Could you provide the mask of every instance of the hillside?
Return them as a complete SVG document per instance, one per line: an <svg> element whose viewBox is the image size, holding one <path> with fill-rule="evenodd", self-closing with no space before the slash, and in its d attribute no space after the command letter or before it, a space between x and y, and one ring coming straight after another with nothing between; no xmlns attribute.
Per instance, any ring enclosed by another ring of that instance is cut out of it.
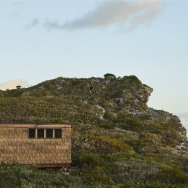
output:
<svg viewBox="0 0 188 188"><path fill-rule="evenodd" d="M68 123L72 124L72 166L76 168L69 174L78 177L79 170L83 171L84 175L80 177L86 186L98 184L108 186L117 185L120 187L133 186L137 186L139 181L139 187L151 184L151 187L157 187L168 186L168 184L182 186L187 185L188 177L186 129L182 125L179 118L171 113L160 110L156 110L147 106L148 101L153 89L143 83L135 76L125 76L121 78L111 74L107 74L102 78L66 78L60 77L56 79L45 81L32 87L4 91L0 91L0 122L40 123ZM90 82L93 86L93 94L89 95L89 90Z"/></svg>

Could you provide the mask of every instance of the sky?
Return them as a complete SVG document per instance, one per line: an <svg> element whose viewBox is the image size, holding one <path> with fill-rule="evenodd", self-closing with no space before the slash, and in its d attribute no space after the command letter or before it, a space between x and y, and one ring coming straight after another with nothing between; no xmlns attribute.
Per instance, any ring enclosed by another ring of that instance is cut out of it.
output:
<svg viewBox="0 0 188 188"><path fill-rule="evenodd" d="M184 126L188 128L188 73L188 1L152 0L82 0L67 1L61 0L24 0L20 1L16 0L0 0L0 89L4 90L15 88L16 85L22 85L22 87L28 87L50 79L61 77L75 77L80 78L93 77L103 77L104 74L111 73L117 76L135 75L145 84L153 88L153 92L147 106L160 110L164 110L179 116Z"/></svg>

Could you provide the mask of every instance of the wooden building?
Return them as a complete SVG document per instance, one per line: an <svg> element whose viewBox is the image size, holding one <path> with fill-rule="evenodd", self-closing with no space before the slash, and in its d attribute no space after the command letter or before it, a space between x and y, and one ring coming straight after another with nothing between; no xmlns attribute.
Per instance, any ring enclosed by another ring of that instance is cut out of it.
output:
<svg viewBox="0 0 188 188"><path fill-rule="evenodd" d="M67 124L20 124L0 123L0 164L2 161L6 163L17 162L24 165L32 165L38 167L65 167L70 168L71 160L71 125Z"/></svg>

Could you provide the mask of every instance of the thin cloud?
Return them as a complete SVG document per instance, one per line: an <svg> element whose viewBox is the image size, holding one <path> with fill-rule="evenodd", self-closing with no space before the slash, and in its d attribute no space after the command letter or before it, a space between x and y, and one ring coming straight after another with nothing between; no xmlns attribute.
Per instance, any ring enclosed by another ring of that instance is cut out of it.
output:
<svg viewBox="0 0 188 188"><path fill-rule="evenodd" d="M10 80L2 84L0 84L0 89L3 90L10 89L14 89L17 87L15 86L21 85L22 87L26 86L28 82L21 79L16 79L14 80Z"/></svg>
<svg viewBox="0 0 188 188"><path fill-rule="evenodd" d="M73 30L93 28L100 28L109 26L114 24L118 24L125 25L128 29L132 29L136 28L140 24L144 25L148 25L161 14L164 8L164 1L162 0L141 0L143 1L138 0L126 1L122 0L118 0L116 1L105 1L101 4L94 10L89 12L81 17L74 20L69 20L64 23L60 24L58 21L50 22L52 21L47 21L42 25L45 27L50 30L51 29L66 30Z"/></svg>
<svg viewBox="0 0 188 188"><path fill-rule="evenodd" d="M34 27L35 27L39 24L39 20L40 19L36 18L34 19L33 19L31 23L26 25L25 28L28 29Z"/></svg>
<svg viewBox="0 0 188 188"><path fill-rule="evenodd" d="M10 17L14 17L19 16L20 12L18 11L17 11L13 13L10 13Z"/></svg>

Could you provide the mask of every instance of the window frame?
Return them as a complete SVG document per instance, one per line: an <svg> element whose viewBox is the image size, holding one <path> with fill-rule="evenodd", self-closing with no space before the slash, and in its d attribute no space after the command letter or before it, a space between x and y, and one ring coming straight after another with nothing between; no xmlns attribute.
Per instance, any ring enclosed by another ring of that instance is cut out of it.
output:
<svg viewBox="0 0 188 188"><path fill-rule="evenodd" d="M53 139L54 133L53 135L54 129L50 129L52 130L52 137L48 138L47 137L47 129L45 129L46 131L46 137L44 138L49 139Z"/></svg>
<svg viewBox="0 0 188 188"><path fill-rule="evenodd" d="M57 139L62 139L62 129L54 129L54 138ZM60 130L61 134L60 132L60 138L56 138L55 130Z"/></svg>
<svg viewBox="0 0 188 188"><path fill-rule="evenodd" d="M34 128L28 128L28 138L31 139L36 139L37 135L36 134L36 129ZM30 129L34 129L35 131L35 137L33 138L30 137L29 133Z"/></svg>
<svg viewBox="0 0 188 188"><path fill-rule="evenodd" d="M45 137L45 129L39 128L37 130L37 139L44 139ZM38 138L38 130L43 130L44 136L40 138Z"/></svg>

